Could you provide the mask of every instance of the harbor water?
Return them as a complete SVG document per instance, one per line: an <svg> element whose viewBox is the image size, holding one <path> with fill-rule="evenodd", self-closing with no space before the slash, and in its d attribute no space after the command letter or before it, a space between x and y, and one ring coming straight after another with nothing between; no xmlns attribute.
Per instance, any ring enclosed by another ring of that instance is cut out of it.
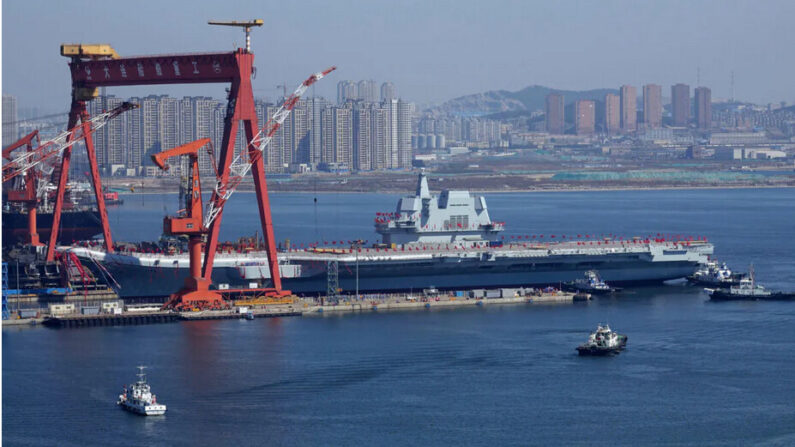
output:
<svg viewBox="0 0 795 447"><path fill-rule="evenodd" d="M759 302L710 303L700 288L674 283L626 290L617 295L574 304L490 306L410 312L375 312L266 319L202 321L157 325L77 329L5 328L2 335L2 424L4 445L442 445L795 445L795 303ZM506 235L614 234L627 237L661 233L705 236L716 245L716 257L742 272L753 262L758 281L772 289L795 289L795 189L735 189L719 190L486 194L491 218L506 222ZM398 196L371 194L273 194L272 199L276 238L300 244L326 240L375 239L372 220L376 211L391 211ZM127 196L123 206L109 210L114 236L121 240L144 240L159 237L162 216L177 209L176 195ZM114 404L123 384L133 382L137 364L147 365L152 390L168 408L166 416L145 418L121 411ZM628 350L613 358L580 358L574 350L602 322L629 336ZM259 228L253 194L238 194L230 202L223 221L222 239L252 235Z"/></svg>

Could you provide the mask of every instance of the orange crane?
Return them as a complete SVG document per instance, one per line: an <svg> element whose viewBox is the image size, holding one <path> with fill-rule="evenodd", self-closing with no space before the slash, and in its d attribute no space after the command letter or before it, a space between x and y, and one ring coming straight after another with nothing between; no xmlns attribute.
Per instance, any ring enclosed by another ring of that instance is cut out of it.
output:
<svg viewBox="0 0 795 447"><path fill-rule="evenodd" d="M187 235L188 239L190 270L190 274L185 280L184 287L179 291L171 296L165 307L174 308L178 310L197 308L221 309L227 307L226 303L218 292L210 290L211 278L203 277L201 269L202 265L203 239L208 233L208 229L203 225L201 183L199 174L198 155L199 150L210 142L210 138L204 138L152 155L152 159L156 166L165 171L169 170L169 165L165 162L170 158L187 155L189 159L189 192L186 196L185 208L176 216L166 216L163 221L165 234L173 236Z"/></svg>

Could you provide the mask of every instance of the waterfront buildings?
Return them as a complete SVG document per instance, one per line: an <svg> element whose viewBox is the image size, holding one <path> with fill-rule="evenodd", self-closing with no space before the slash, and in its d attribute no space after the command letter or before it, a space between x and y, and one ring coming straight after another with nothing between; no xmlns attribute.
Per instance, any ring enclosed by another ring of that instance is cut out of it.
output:
<svg viewBox="0 0 795 447"><path fill-rule="evenodd" d="M622 85L620 89L620 103L621 131L627 133L637 131L637 92L635 87L630 85Z"/></svg>
<svg viewBox="0 0 795 447"><path fill-rule="evenodd" d="M677 127L685 127L688 125L690 118L690 93L689 86L685 84L679 83L671 87L672 120L672 124Z"/></svg>
<svg viewBox="0 0 795 447"><path fill-rule="evenodd" d="M337 86L339 105L318 97L301 99L272 140L264 158L266 171L271 173L302 172L308 169L354 170L403 169L411 168L413 159L412 142L414 105L397 98L376 103L377 84L370 79L357 82L341 81ZM162 95L128 98L141 107L128 111L95 133L94 139L99 167L105 174L126 175L164 175L155 169L150 159L151 154L202 138L210 138L216 160L223 143L223 132L227 103L208 97L184 97L180 99ZM124 99L111 95L101 95L86 105L91 116L120 105ZM277 111L278 105L257 100L255 104L259 126L263 126ZM214 174L211 152L202 149L199 154L200 171L205 174ZM387 98L395 95L394 84L387 82L381 86L381 94ZM236 151L244 149L244 129L240 125L236 140ZM179 175L187 166L174 165L167 175ZM86 168L74 162L75 173ZM8 108L11 103L4 95L4 107Z"/></svg>
<svg viewBox="0 0 795 447"><path fill-rule="evenodd" d="M711 90L706 87L699 87L695 89L694 108L696 124L698 129L707 129L711 128L712 117L711 104Z"/></svg>
<svg viewBox="0 0 795 447"><path fill-rule="evenodd" d="M397 98L396 90L394 84L390 82L384 82L380 88L380 98L382 102L390 101Z"/></svg>
<svg viewBox="0 0 795 447"><path fill-rule="evenodd" d="M565 130L565 116L564 99L563 95L552 93L546 96L545 112L546 120L546 130L551 134L563 134Z"/></svg>
<svg viewBox="0 0 795 447"><path fill-rule="evenodd" d="M595 102L590 100L578 100L575 105L575 133L578 135L589 135L594 133L595 129Z"/></svg>
<svg viewBox="0 0 795 447"><path fill-rule="evenodd" d="M620 129L620 98L617 94L608 93L605 97L604 105L605 109L604 112L605 128L605 132L610 135L618 133Z"/></svg>
<svg viewBox="0 0 795 447"><path fill-rule="evenodd" d="M643 116L644 126L648 129L660 128L662 124L662 105L661 86L654 84L648 84L643 87Z"/></svg>

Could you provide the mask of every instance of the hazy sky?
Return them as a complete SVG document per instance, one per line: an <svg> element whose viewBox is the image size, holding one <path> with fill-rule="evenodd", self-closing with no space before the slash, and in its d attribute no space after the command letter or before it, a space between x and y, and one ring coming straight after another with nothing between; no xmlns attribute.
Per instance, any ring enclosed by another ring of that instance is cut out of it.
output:
<svg viewBox="0 0 795 447"><path fill-rule="evenodd" d="M493 89L515 90L534 84L564 89L582 89L661 83L665 97L670 95L670 85L679 81L695 86L698 66L702 84L713 88L713 98L730 97L730 72L735 71L735 97L756 102L795 101L795 1L552 1L440 0L219 1L162 0L156 1L70 1L3 0L2 5L2 92L18 96L21 107L38 106L57 111L68 109L70 85L66 59L58 55L60 42L111 43L121 56L144 54L229 50L244 44L243 31L205 25L208 19L265 19L265 26L254 31L252 41L258 72L254 82L255 96L276 97L278 84L296 85L310 73L337 64L338 72L318 85L317 93L335 99L336 82L343 79L393 80L401 98L420 103L443 101L458 96ZM221 85L111 88L109 93L125 96L152 93L223 95Z"/></svg>

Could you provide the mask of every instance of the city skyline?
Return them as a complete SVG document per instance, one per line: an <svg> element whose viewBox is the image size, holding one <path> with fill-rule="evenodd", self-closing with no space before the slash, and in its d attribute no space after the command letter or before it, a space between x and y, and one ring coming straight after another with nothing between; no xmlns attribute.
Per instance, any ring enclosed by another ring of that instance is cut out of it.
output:
<svg viewBox="0 0 795 447"><path fill-rule="evenodd" d="M684 83L711 86L713 100L732 97L761 104L795 100L788 75L795 61L774 57L792 41L793 31L785 19L795 11L792 3L766 2L764 7L748 2L698 2L685 8L612 2L596 4L576 3L573 8L543 3L505 3L500 7L436 3L425 8L417 2L393 8L390 20L362 21L386 7L386 3L351 2L350 14L340 17L341 23L327 23L324 14L330 6L312 3L305 5L275 4L263 8L253 2L241 2L233 18L264 17L266 29L253 31L252 44L260 71L254 83L255 96L273 98L279 96L277 85L296 84L309 73L333 64L340 66L337 79L388 79L400 86L403 98L414 103L438 103L464 95L498 89L517 90L530 85L545 85L553 88L581 90L626 83L631 85ZM121 14L121 7L113 4L91 4L91 9L106 19L70 29L58 25L66 21L80 22L82 9L70 4L52 4L43 15L38 7L20 2L4 2L3 92L17 96L21 107L39 107L56 111L67 108L69 85L65 59L57 54L60 42L109 42L123 55L159 52L205 51L242 45L242 32L207 27L206 20L230 15L224 5L206 4L204 8L189 8L180 2L136 8ZM158 94L223 97L222 86L150 89L114 89L110 92L119 96ZM560 38L526 48L524 42L539 40L559 27L573 27L577 33L563 33ZM35 15L41 22L37 33L22 40L26 18ZM319 95L334 99L334 84L330 83L316 88ZM129 23L136 23L137 33L121 33ZM620 20L625 29L603 26ZM590 70L574 70L572 64L592 66ZM416 31L409 35L397 32L409 26ZM653 52L635 51L645 47L661 48ZM269 42L270 36L278 36L276 46ZM612 48L611 57L605 57L604 48ZM762 41L767 51L756 51ZM704 15L714 20L702 22Z"/></svg>

